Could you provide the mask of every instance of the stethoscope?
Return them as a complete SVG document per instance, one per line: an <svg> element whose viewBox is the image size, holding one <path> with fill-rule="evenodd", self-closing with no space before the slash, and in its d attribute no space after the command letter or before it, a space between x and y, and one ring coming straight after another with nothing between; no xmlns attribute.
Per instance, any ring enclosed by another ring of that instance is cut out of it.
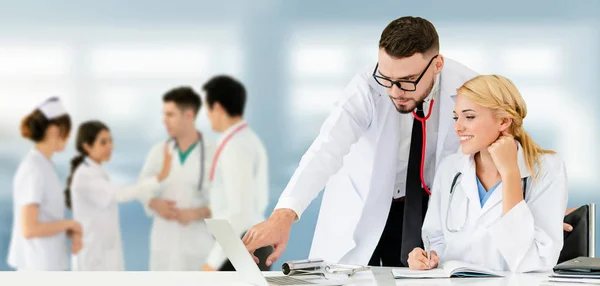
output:
<svg viewBox="0 0 600 286"><path fill-rule="evenodd" d="M432 97L427 116L423 117L418 116L415 110L411 111L415 119L421 122L422 128L422 150L421 157L420 176L421 182L423 186L424 191L429 195L431 195L431 193L425 182L424 177L424 168L426 149L427 135L426 124L426 120L429 119L432 113L432 109L434 104L434 100Z"/></svg>
<svg viewBox="0 0 600 286"><path fill-rule="evenodd" d="M465 213L464 220L462 224L459 228L451 228L449 227L449 223L450 211L454 194L454 191L459 179L462 175L459 171L454 177L451 185L449 199L447 212L446 217L446 228L449 232L454 233L459 232L463 230L469 213L469 206L467 205ZM527 186L527 177L523 178L522 177L523 193L523 198L525 198Z"/></svg>
<svg viewBox="0 0 600 286"><path fill-rule="evenodd" d="M199 138L200 156L200 171L199 186L198 188L200 192L202 189L204 177L205 169L204 171L205 165L204 167L205 148L202 134L198 131L197 132ZM178 143L175 138L169 138L166 143L170 142L174 142L176 148L179 149L179 147Z"/></svg>

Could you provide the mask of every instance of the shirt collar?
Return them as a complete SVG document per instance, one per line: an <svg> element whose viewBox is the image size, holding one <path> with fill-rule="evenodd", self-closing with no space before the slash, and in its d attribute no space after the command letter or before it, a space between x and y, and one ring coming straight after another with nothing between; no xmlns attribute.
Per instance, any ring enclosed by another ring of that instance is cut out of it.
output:
<svg viewBox="0 0 600 286"><path fill-rule="evenodd" d="M30 152L32 152L30 153L36 156L42 157L46 160L50 160L36 148L32 148Z"/></svg>
<svg viewBox="0 0 600 286"><path fill-rule="evenodd" d="M97 171L101 173L105 176L109 176L108 175L101 166L101 165L96 162L90 158L85 156L84 163L92 169Z"/></svg>
<svg viewBox="0 0 600 286"><path fill-rule="evenodd" d="M526 164L526 160L524 152L521 143L515 140L518 148L517 153L517 161L521 178L531 177L531 172ZM474 154L465 154L460 151L463 156L459 162L463 167L462 172L464 173L470 168L475 168Z"/></svg>
<svg viewBox="0 0 600 286"><path fill-rule="evenodd" d="M172 150L174 150L181 151L179 147L179 144L175 138L173 138L169 139L169 141L172 145ZM198 140L193 143L190 147L200 143L203 139L204 140L203 136L204 136L200 131L196 131L199 138Z"/></svg>
<svg viewBox="0 0 600 286"><path fill-rule="evenodd" d="M47 157L40 151L36 148L32 148L30 152L35 156L39 157L39 158L43 159L44 162L48 162L46 163L53 168L55 168L55 165L53 161Z"/></svg>
<svg viewBox="0 0 600 286"><path fill-rule="evenodd" d="M431 100L434 99L434 100L439 102L439 99L441 91L440 78L440 74L438 74L435 79L434 85L431 91L427 97L423 100L423 106L424 112L428 111L429 109L429 105L431 104Z"/></svg>
<svg viewBox="0 0 600 286"><path fill-rule="evenodd" d="M246 124L246 122L245 120L241 120L241 121L231 126L224 131L219 140L219 142L221 142L237 129L240 126L244 124Z"/></svg>

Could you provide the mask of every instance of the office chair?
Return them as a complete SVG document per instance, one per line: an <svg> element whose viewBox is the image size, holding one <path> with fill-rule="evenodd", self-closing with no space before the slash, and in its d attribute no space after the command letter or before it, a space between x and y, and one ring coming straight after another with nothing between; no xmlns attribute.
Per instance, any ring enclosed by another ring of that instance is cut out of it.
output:
<svg viewBox="0 0 600 286"><path fill-rule="evenodd" d="M565 217L564 222L573 226L573 230L570 232L564 232L564 241L563 248L560 254L558 262L559 263L579 257L583 256L588 257L595 257L595 222L596 214L594 202L580 207Z"/></svg>

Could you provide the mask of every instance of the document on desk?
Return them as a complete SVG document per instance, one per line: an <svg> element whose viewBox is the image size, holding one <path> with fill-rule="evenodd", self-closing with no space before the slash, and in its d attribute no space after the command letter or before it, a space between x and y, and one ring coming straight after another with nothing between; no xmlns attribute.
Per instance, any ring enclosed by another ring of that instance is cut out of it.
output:
<svg viewBox="0 0 600 286"><path fill-rule="evenodd" d="M501 277L506 276L501 272L499 272L479 266L456 261L450 261L443 263L441 267L429 270L412 270L408 268L396 268L391 271L395 279L400 279L434 278L468 277Z"/></svg>
<svg viewBox="0 0 600 286"><path fill-rule="evenodd" d="M556 284L559 285L566 285L563 283L572 283L578 285L585 284L600 285L600 281L599 279L581 278L573 278L555 277L551 276L549 279L549 282L562 283L564 284Z"/></svg>

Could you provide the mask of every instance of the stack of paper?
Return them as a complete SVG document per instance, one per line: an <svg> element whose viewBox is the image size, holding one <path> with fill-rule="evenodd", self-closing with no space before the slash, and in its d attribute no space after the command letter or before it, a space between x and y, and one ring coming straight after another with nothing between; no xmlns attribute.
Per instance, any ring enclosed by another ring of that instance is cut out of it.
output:
<svg viewBox="0 0 600 286"><path fill-rule="evenodd" d="M501 277L505 276L504 273L495 271L479 266L456 261L447 261L439 268L428 270L411 270L407 268L397 268L392 270L394 278L399 279L432 278L470 277Z"/></svg>

